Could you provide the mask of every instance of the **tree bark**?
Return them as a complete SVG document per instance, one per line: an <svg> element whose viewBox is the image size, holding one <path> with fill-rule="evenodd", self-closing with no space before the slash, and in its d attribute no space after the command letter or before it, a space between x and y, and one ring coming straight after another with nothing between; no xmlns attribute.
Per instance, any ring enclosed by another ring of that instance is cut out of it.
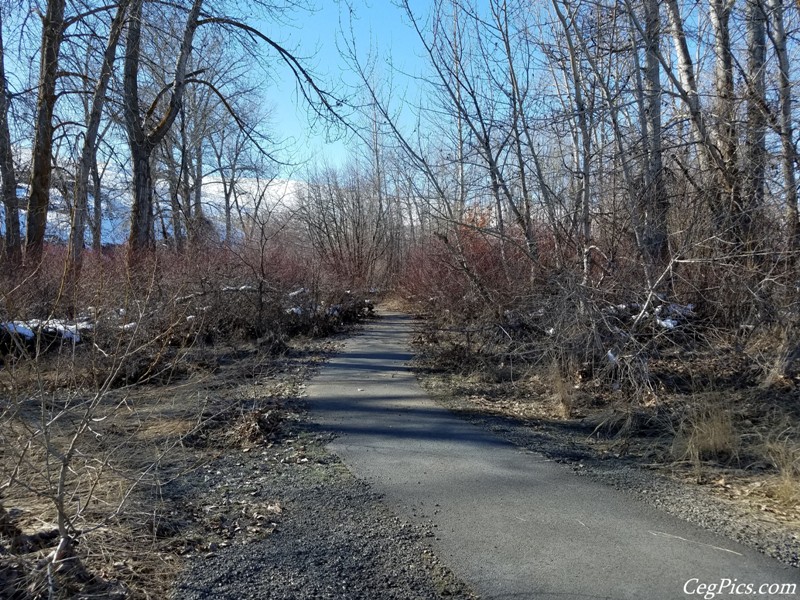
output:
<svg viewBox="0 0 800 600"><path fill-rule="evenodd" d="M646 0L643 4L645 21L644 38L645 61L643 83L643 102L647 164L645 176L644 245L652 265L664 265L668 258L669 247L667 221L669 202L664 180L661 139L662 135L662 117L661 108L662 92L659 56L660 48L660 16L658 0Z"/></svg>
<svg viewBox="0 0 800 600"><path fill-rule="evenodd" d="M696 143L698 144L698 160L701 171L706 172L714 159L713 151L710 147L709 133L701 109L697 83L694 71L694 66L689 49L677 0L665 0L672 38L678 63L678 79L679 91L684 102L688 108Z"/></svg>
<svg viewBox="0 0 800 600"><path fill-rule="evenodd" d="M181 108L186 82L186 71L203 0L194 0L187 19L180 50L175 69L175 77L165 113L153 128L147 132L147 124L141 116L139 107L138 74L140 57L142 0L133 0L125 56L124 81L125 94L124 113L133 166L133 198L128 253L128 265L134 267L143 252L152 249L154 243L152 230L153 208L153 185L150 161L152 153L170 129Z"/></svg>
<svg viewBox="0 0 800 600"><path fill-rule="evenodd" d="M733 57L730 38L730 17L732 6L732 0L711 0L710 17L714 35L716 109L716 116L713 139L720 155L722 168L716 171L711 192L711 207L720 235L734 244L735 248L741 250L743 246L741 190L737 164L737 142L735 97L733 67Z"/></svg>
<svg viewBox="0 0 800 600"><path fill-rule="evenodd" d="M2 177L2 196L5 212L6 233L5 238L5 257L7 265L12 268L20 262L22 252L18 205L18 200L16 195L17 181L13 161L13 155L8 118L8 101L7 82L5 72L4 42L2 36L3 15L0 10L0 177Z"/></svg>
<svg viewBox="0 0 800 600"><path fill-rule="evenodd" d="M26 240L26 263L36 265L41 260L47 219L52 162L53 113L56 100L55 90L59 61L59 54L65 26L64 16L66 0L48 0L46 12L42 21L42 40L37 104L35 114L35 128L32 155L32 166L28 206Z"/></svg>
<svg viewBox="0 0 800 600"><path fill-rule="evenodd" d="M798 220L798 199L795 170L797 159L797 152L795 148L792 115L793 110L791 73L787 48L787 40L784 23L783 0L767 0L767 5L770 9L771 31L771 39L778 59L779 71L779 121L782 150L782 166L784 182L784 192L786 207L787 246L792 258L800 248L800 220Z"/></svg>
<svg viewBox="0 0 800 600"><path fill-rule="evenodd" d="M91 177L92 175L93 207L94 218L91 222L92 242L92 248L94 252L100 252L102 248L102 201L101 176L97 161L96 152L92 160Z"/></svg>
<svg viewBox="0 0 800 600"><path fill-rule="evenodd" d="M747 0L746 12L748 58L747 115L747 125L745 147L745 163L746 175L744 179L744 209L742 228L749 247L753 242L752 221L755 212L761 209L764 202L765 186L765 173L767 161L766 141L767 121L766 78L766 16L762 0Z"/></svg>
<svg viewBox="0 0 800 600"><path fill-rule="evenodd" d="M79 162L75 185L74 203L70 234L68 262L67 272L70 285L74 286L80 276L82 266L83 250L88 210L88 191L89 179L96 164L97 140L108 85L113 69L113 65L119 40L122 32L129 0L122 0L112 21L99 75L92 98L84 136L84 141ZM100 216L95 205L95 217L99 222ZM95 180L95 195L99 193L97 182Z"/></svg>

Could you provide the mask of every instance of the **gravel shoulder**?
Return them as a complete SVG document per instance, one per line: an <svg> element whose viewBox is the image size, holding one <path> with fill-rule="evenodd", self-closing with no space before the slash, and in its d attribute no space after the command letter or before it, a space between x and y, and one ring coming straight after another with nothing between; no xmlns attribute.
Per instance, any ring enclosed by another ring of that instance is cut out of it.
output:
<svg viewBox="0 0 800 600"><path fill-rule="evenodd" d="M175 515L183 520L186 566L170 596L176 599L226 598L283 599L341 598L346 599L403 599L474 598L473 594L436 557L430 543L434 535L431 529L396 516L366 482L356 479L338 459L323 448L329 438L317 432L307 418L303 398L303 382L314 372L310 369L294 382L294 393L283 401L279 421L265 437L226 451L195 472L180 479L164 490L164 494L179 507Z"/></svg>

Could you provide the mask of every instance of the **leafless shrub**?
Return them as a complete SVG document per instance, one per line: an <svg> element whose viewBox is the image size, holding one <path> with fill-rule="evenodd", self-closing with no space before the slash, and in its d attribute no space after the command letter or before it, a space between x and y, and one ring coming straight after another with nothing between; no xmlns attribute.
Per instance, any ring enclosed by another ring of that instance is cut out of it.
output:
<svg viewBox="0 0 800 600"><path fill-rule="evenodd" d="M262 440L268 439L274 436L278 430L285 417L283 412L274 407L266 409L256 409L241 415L233 426L226 432L231 444L248 446Z"/></svg>
<svg viewBox="0 0 800 600"><path fill-rule="evenodd" d="M36 274L5 287L0 322L7 357L0 371L0 498L27 507L23 516L0 510L0 549L9 556L0 556L0 583L22 598L59 597L92 592L108 598L120 592L119 582L133 577L113 568L97 570L125 548L111 548L146 531L156 540L171 533L156 504L160 487L187 467L182 457L193 448L190 441L219 423L233 423L228 444L272 436L282 420L279 412L255 403L246 410L238 405L209 407L199 393L195 401L160 397L157 387L188 379L194 369L218 369L215 360L203 368L204 349L219 346L232 349L247 343L254 353L269 357L284 350L287 337L293 332L291 287L296 281L264 272L259 277L231 250L218 246L204 249L202 262L197 256L177 256L165 249L142 259L135 277L124 267L123 256L87 255L84 274L71 296L38 303L33 300L55 268L47 262ZM316 310L309 314L308 327L326 333L345 321L363 316L369 310L363 296L332 288L325 294L314 292ZM100 571L116 574L99 577ZM74 329L79 319L83 329Z"/></svg>

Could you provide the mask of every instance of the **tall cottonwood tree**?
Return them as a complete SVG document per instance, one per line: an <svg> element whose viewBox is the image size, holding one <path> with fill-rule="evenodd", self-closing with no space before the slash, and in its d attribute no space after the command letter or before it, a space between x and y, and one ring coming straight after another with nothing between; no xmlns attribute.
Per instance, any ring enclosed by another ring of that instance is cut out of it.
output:
<svg viewBox="0 0 800 600"><path fill-rule="evenodd" d="M766 94L766 77L767 57L766 34L767 18L763 0L747 0L745 9L747 53L747 71L744 75L746 86L747 117L746 124L744 166L744 176L742 195L743 212L741 218L740 228L749 250L753 250L755 241L752 228L755 214L763 208L765 197L765 175L769 160L766 145L768 118L768 108Z"/></svg>
<svg viewBox="0 0 800 600"><path fill-rule="evenodd" d="M31 164L31 172L27 216L26 243L26 261L34 265L38 263L42 253L48 212L52 166L53 128L53 114L57 97L56 90L61 46L67 23L65 19L66 0L48 0L45 13L42 17L42 26L39 73Z"/></svg>
<svg viewBox="0 0 800 600"><path fill-rule="evenodd" d="M719 168L715 170L710 194L712 215L723 239L730 240L741 250L744 239L741 229L743 207L741 203L741 180L739 176L737 117L736 119L737 101L734 85L733 55L731 45L730 22L734 0L711 0L709 13L714 36L714 46L715 66L714 72L715 92L714 121L712 141L715 151L719 156Z"/></svg>
<svg viewBox="0 0 800 600"><path fill-rule="evenodd" d="M5 49L3 35L4 14L7 10L5 5L0 4L0 176L2 180L2 199L5 212L5 242L4 247L5 259L12 268L19 263L22 253L17 191L17 180L14 166L13 153L9 123L9 91L5 68Z"/></svg>
<svg viewBox="0 0 800 600"><path fill-rule="evenodd" d="M83 250L88 212L88 200L89 180L93 170L97 169L97 143L109 81L113 73L118 43L121 37L126 19L128 5L131 0L120 0L110 26L108 37L95 87L91 97L75 181L69 244L68 267L69 279L73 284L79 278L82 265ZM100 192L99 185L95 180L94 193L97 197ZM97 203L95 209L95 219L100 219Z"/></svg>
<svg viewBox="0 0 800 600"><path fill-rule="evenodd" d="M644 181L645 247L651 261L662 265L667 261L669 248L667 223L669 204L664 175L662 148L662 96L661 71L659 59L661 36L661 17L658 0L646 0L642 3L645 26L642 42L645 57L641 90L642 104L642 129L646 162Z"/></svg>
<svg viewBox="0 0 800 600"><path fill-rule="evenodd" d="M253 43L263 42L291 72L306 103L319 116L341 122L339 111L342 101L320 87L310 72L295 55L271 38L244 22L228 16L202 13L203 0L194 0L185 21L173 80L167 88L156 93L156 97L148 109L143 108L139 85L139 74L142 57L142 30L145 0L132 0L130 21L125 48L123 113L131 155L133 178L133 201L128 251L130 264L134 264L140 254L153 246L153 176L151 162L156 148L164 139L185 106L185 90L190 82L211 87L226 108L230 109L223 96L210 82L190 77L188 72L195 33L199 27L214 27L242 44L245 51L254 52ZM198 172L202 172L202 155L194 154L194 178L199 179ZM182 177L188 177L188 157L185 153L182 162ZM200 193L196 186L194 200L196 205ZM156 111L163 106L162 112L156 116ZM230 110L237 122L239 118Z"/></svg>
<svg viewBox="0 0 800 600"><path fill-rule="evenodd" d="M800 250L800 217L798 213L798 198L796 178L797 152L794 140L794 107L792 95L792 77L787 44L788 40L784 20L785 10L782 0L765 0L769 11L769 21L771 25L770 37L778 63L778 130L782 151L781 162L784 182L783 191L785 195L787 243L789 250L794 254Z"/></svg>
<svg viewBox="0 0 800 600"><path fill-rule="evenodd" d="M133 177L132 186L133 198L128 250L131 263L135 263L141 254L153 245L153 180L151 166L154 150L164 138L179 114L186 85L187 67L202 6L202 0L194 0L187 15L181 43L175 67L174 79L168 91L168 98L162 114L156 117L153 113L155 105L143 113L140 103L139 75L141 56L142 21L144 0L132 0L128 30L125 48L123 110L131 156Z"/></svg>

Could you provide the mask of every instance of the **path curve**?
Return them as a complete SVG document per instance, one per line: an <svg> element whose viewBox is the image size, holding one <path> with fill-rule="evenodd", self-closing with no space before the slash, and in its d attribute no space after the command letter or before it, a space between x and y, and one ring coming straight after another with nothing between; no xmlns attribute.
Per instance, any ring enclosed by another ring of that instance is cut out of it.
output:
<svg viewBox="0 0 800 600"><path fill-rule="evenodd" d="M794 597L800 597L800 572L742 546L642 504L620 492L578 475L538 454L518 448L440 407L425 394L407 364L412 357L408 344L413 324L410 316L385 312L380 319L368 324L364 332L348 340L344 350L324 367L308 388L312 419L336 436L330 447L356 475L368 480L398 514L432 524L437 536L433 546L438 556L485 599L650 599L703 598L701 585L736 579L736 585L752 584L756 593L762 584L798 583ZM779 597L759 594L738 597L758 598Z"/></svg>

